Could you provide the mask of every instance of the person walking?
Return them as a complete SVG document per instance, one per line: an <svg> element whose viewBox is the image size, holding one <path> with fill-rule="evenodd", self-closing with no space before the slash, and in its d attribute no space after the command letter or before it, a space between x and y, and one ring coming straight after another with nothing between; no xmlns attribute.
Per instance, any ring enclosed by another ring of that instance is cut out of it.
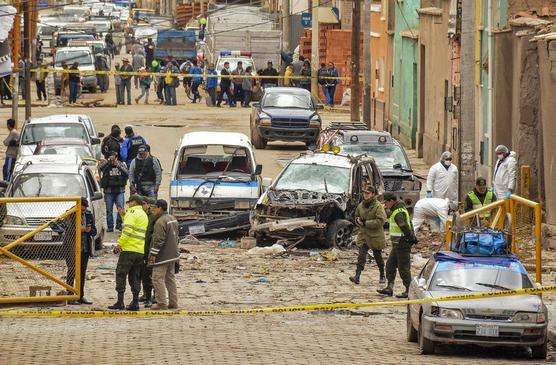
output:
<svg viewBox="0 0 556 365"><path fill-rule="evenodd" d="M379 271L379 284L385 284L384 262L381 251L385 248L386 242L384 231L384 224L387 219L386 213L383 206L377 199L377 191L374 186L368 185L363 187L363 201L357 206L355 214L355 223L359 228L359 232L357 238L357 245L359 249L356 271L355 275L349 278L354 284L360 284L360 277L361 273L364 269L367 258L368 251L372 250L374 258L377 264Z"/></svg>
<svg viewBox="0 0 556 365"><path fill-rule="evenodd" d="M241 105L244 107L250 107L250 103L252 99L253 90L255 82L255 79L252 77L244 77L243 80L242 85L242 89L244 94L244 98L242 101ZM248 66L245 72L245 76L251 75L252 71L252 67Z"/></svg>
<svg viewBox="0 0 556 365"><path fill-rule="evenodd" d="M133 55L132 60L132 65L134 72L138 72L146 66L146 61L143 48L139 48L137 52ZM139 80L140 76L138 75L134 75L134 85L135 89L138 89L139 85Z"/></svg>
<svg viewBox="0 0 556 365"><path fill-rule="evenodd" d="M102 54L97 54L95 57L95 70L102 72L96 76L97 78L100 90L102 93L106 93L109 88L109 77L106 72L110 70L108 63L106 55Z"/></svg>
<svg viewBox="0 0 556 365"><path fill-rule="evenodd" d="M201 101L201 96L199 92L199 86L201 85L202 81L202 77L203 71L197 64L197 60L193 60L192 62L192 66L189 71L190 74L196 76L192 76L191 81L191 91L193 95L193 98L192 103L196 103L198 101L197 100Z"/></svg>
<svg viewBox="0 0 556 365"><path fill-rule="evenodd" d="M113 206L116 205L117 210L123 209L125 198L124 199L125 189L129 175L128 169L126 165L118 159L118 153L115 151L111 151L110 156L106 159L101 161L99 167L101 178L100 185L104 192L104 197L106 208L107 232L114 232L114 219ZM115 229L119 231L122 231L122 218L117 213Z"/></svg>
<svg viewBox="0 0 556 365"><path fill-rule="evenodd" d="M178 243L179 239L178 234L179 229L177 220L167 212L169 206L165 200L159 199L152 210L157 218L153 231L152 239L148 262L153 268L152 278L157 303L150 308L154 310L178 309L178 299L176 282L175 277L175 262L179 261L180 255L178 249ZM166 292L168 292L168 300L166 297Z"/></svg>
<svg viewBox="0 0 556 365"><path fill-rule="evenodd" d="M104 137L101 144L101 151L105 159L107 159L111 156L111 152L116 152L117 156L121 161L121 157L120 153L121 149L121 143L124 141L121 137L121 131L119 125L112 125L110 134Z"/></svg>
<svg viewBox="0 0 556 365"><path fill-rule="evenodd" d="M144 253L145 236L148 225L148 218L141 205L142 201L140 196L136 195L132 195L127 202L129 208L124 213L123 209L118 210L123 219L123 230L117 244L114 249L114 253L120 254L116 269L116 280L117 302L108 308L114 310L122 310L139 311L139 295L141 288L140 276ZM128 306L124 306L124 296L126 288L126 279L128 279L131 289L133 297L132 301Z"/></svg>
<svg viewBox="0 0 556 365"><path fill-rule="evenodd" d="M243 82L243 78L244 72L242 61L238 61L236 69L231 72L231 75L240 77L232 77L232 81L234 89L234 95L233 106L236 106L238 101L242 104L244 99L244 95L242 86Z"/></svg>
<svg viewBox="0 0 556 365"><path fill-rule="evenodd" d="M3 167L3 181L10 181L13 171L17 157L18 149L19 137L20 139L19 133L16 128L16 124L15 120L10 118L7 121L8 136L3 141L4 146L6 146L5 159Z"/></svg>
<svg viewBox="0 0 556 365"><path fill-rule="evenodd" d="M68 64L64 63L62 65L62 71L60 85L60 95L63 101L69 94L69 77L71 75L67 72L68 68Z"/></svg>
<svg viewBox="0 0 556 365"><path fill-rule="evenodd" d="M338 76L339 78L339 73L332 62L328 62L327 77L331 77L326 80L326 84L325 82L324 87L325 103L330 106L334 106L334 100L335 92L336 88L339 83Z"/></svg>
<svg viewBox="0 0 556 365"><path fill-rule="evenodd" d="M310 93L311 89L311 70L310 61L306 60L303 65L303 67L300 73L300 76L304 78L299 79L299 87L300 87L309 91Z"/></svg>
<svg viewBox="0 0 556 365"><path fill-rule="evenodd" d="M80 86L81 82L81 77L79 73L79 64L78 62L74 62L72 66L70 67L70 71L74 71L69 74L69 89L70 93L69 98L69 104L75 104L77 101Z"/></svg>
<svg viewBox="0 0 556 365"><path fill-rule="evenodd" d="M225 62L224 67L221 71L220 76L221 74L220 83L220 91L217 102L216 107L220 107L223 100L224 95L226 95L228 102L229 106L232 107L235 105L233 100L234 98L230 88L232 84L231 80L229 76L231 75L229 62Z"/></svg>
<svg viewBox="0 0 556 365"><path fill-rule="evenodd" d="M514 192L516 183L518 166L517 165L517 161L515 157L515 152L509 150L509 148L503 145L496 146L495 152L497 157L493 177L493 185L496 196L500 198L509 198Z"/></svg>
<svg viewBox="0 0 556 365"><path fill-rule="evenodd" d="M410 263L411 246L417 242L412 225L409 212L403 202L398 200L394 193L386 192L384 195L384 200L385 208L392 212L389 218L389 230L392 247L385 267L387 283L386 287L376 291L380 294L388 296L392 296L396 274L396 270L398 271L405 287L405 291L395 297L402 298L407 298L407 294L411 280L411 261Z"/></svg>
<svg viewBox="0 0 556 365"><path fill-rule="evenodd" d="M213 106L217 105L217 100L216 89L218 85L218 79L214 64L210 63L208 67L207 75L206 80L207 94L208 92L210 102L208 106Z"/></svg>
<svg viewBox="0 0 556 365"><path fill-rule="evenodd" d="M120 65L121 64L117 63L115 65L115 69L116 73L114 75L115 91L116 93L117 105L124 105L124 94L122 80L121 75L117 73L120 72Z"/></svg>
<svg viewBox="0 0 556 365"><path fill-rule="evenodd" d="M153 197L157 197L162 177L162 170L159 159L151 156L146 146L140 146L138 156L131 162L129 170L130 178L130 189L132 194L137 193L141 194L142 196Z"/></svg>
<svg viewBox="0 0 556 365"><path fill-rule="evenodd" d="M267 63L267 67L258 71L258 75L263 76L260 81L261 85L263 89L267 87L273 87L278 86L278 78L279 74L277 70L273 67L273 62L269 60ZM246 72L247 74L247 69Z"/></svg>
<svg viewBox="0 0 556 365"><path fill-rule="evenodd" d="M36 72L35 76L35 80L37 97L38 101L43 101L41 100L47 101L46 86L46 78L49 74L47 72L41 71L43 66L42 61L43 60L38 60L37 63L37 68L40 70Z"/></svg>
<svg viewBox="0 0 556 365"><path fill-rule="evenodd" d="M168 61L163 72L165 73L164 80L165 101L165 105L177 105L177 98L176 89L179 85L178 77L173 75L179 74L179 69L170 61Z"/></svg>
<svg viewBox="0 0 556 365"><path fill-rule="evenodd" d="M283 84L281 84L285 87L293 86L292 85L292 81L291 77L293 76L293 67L292 65L288 65L286 68L284 75Z"/></svg>
<svg viewBox="0 0 556 365"><path fill-rule="evenodd" d="M146 145L147 143L146 139L139 135L134 132L133 127L127 125L124 130L125 132L125 137L122 143L121 149L120 153L122 161L124 161L129 168L131 163L137 156L140 147Z"/></svg>
<svg viewBox="0 0 556 365"><path fill-rule="evenodd" d="M452 162L452 154L448 150L442 153L439 161L430 168L427 179L427 197L430 198L448 199L453 202L458 202L458 169Z"/></svg>
<svg viewBox="0 0 556 365"><path fill-rule="evenodd" d="M146 65L151 65L154 60L154 57L155 45L151 36L147 40L147 42L144 46Z"/></svg>
<svg viewBox="0 0 556 365"><path fill-rule="evenodd" d="M140 68L142 69L139 69L140 74L139 77L139 81L141 89L141 95L134 100L136 101L137 105L144 95L145 98L144 104L149 104L148 100L149 98L149 92L152 81L152 79L148 72L145 68Z"/></svg>
<svg viewBox="0 0 556 365"><path fill-rule="evenodd" d="M142 205L144 210L147 214L148 218L148 225L145 237L144 258L141 273L141 279L143 291L143 296L139 297L139 302L143 302L145 307L148 308L152 306L152 294L153 290L152 273L152 266L148 265L148 260L154 228L154 225L158 217L154 214L153 209L156 203L155 199L151 197L142 197L143 201Z"/></svg>
<svg viewBox="0 0 556 365"><path fill-rule="evenodd" d="M121 77L122 96L123 100L122 101L122 106L125 101L127 93L127 104L131 106L131 75L122 74ZM134 71L132 66L129 63L129 58L123 58L123 64L120 69L120 72L125 73L129 73Z"/></svg>
<svg viewBox="0 0 556 365"><path fill-rule="evenodd" d="M106 42L108 52L111 58L114 58L115 56L115 46L112 34L112 30L109 30L107 34L105 36L105 44Z"/></svg>
<svg viewBox="0 0 556 365"><path fill-rule="evenodd" d="M93 214L89 208L88 200L82 196L81 201L81 225L80 229L81 239L80 262L81 262L80 271L80 295L79 299L68 301L68 305L93 304L84 297L84 289L89 258L92 247L94 244L94 238L97 233ZM66 262L68 269L66 277L66 283L71 286L74 286L76 268L75 255L75 236L67 233L74 230L75 222L73 219L68 219L74 226L67 227L66 234L69 239L64 241L68 255L66 257Z"/></svg>

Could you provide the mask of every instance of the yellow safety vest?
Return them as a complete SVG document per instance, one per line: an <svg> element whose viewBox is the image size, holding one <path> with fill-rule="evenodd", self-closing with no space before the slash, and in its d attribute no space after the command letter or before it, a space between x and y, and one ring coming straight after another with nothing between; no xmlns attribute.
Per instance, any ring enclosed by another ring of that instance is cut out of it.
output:
<svg viewBox="0 0 556 365"><path fill-rule="evenodd" d="M411 229L412 229L410 215L408 210L404 207L394 210L390 216L389 221L389 232L391 237L394 238L398 238L403 236L403 232L396 222L395 219L396 215L401 212L405 214L407 223L410 228Z"/></svg>
<svg viewBox="0 0 556 365"><path fill-rule="evenodd" d="M141 206L134 206L129 208L123 218L122 233L118 243L121 247L123 251L129 251L144 254L145 237L148 225L148 217Z"/></svg>
<svg viewBox="0 0 556 365"><path fill-rule="evenodd" d="M486 205L492 203L493 197L494 195L492 191L487 192L483 203L480 201L475 192L476 191L472 191L467 194L467 195L471 201L474 210L477 209L481 208ZM485 212L480 214L480 217L485 218L489 218L490 216L490 212Z"/></svg>

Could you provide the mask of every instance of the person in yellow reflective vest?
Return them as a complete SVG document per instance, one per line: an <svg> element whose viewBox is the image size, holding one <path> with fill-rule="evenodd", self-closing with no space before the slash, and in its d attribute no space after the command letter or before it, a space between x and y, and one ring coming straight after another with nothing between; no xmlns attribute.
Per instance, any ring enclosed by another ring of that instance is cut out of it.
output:
<svg viewBox="0 0 556 365"><path fill-rule="evenodd" d="M108 307L110 309L135 311L139 310L139 295L141 288L141 279L140 275L144 257L145 242L145 238L148 225L148 217L143 209L141 196L137 195L132 195L127 202L129 208L125 212L120 207L119 212L122 217L123 222L121 235L115 248L113 253L120 254L116 269L116 289L118 296L117 302L113 305ZM126 288L126 278L128 278L133 296L133 300L128 306L124 306L124 295Z"/></svg>
<svg viewBox="0 0 556 365"><path fill-rule="evenodd" d="M465 201L465 205L464 209L466 213L472 210L478 209L493 202L497 200L497 198L493 191L490 191L487 186L487 182L485 178L481 177L476 179L475 189L467 194ZM481 218L490 218L490 212L485 212L487 213L481 214Z"/></svg>

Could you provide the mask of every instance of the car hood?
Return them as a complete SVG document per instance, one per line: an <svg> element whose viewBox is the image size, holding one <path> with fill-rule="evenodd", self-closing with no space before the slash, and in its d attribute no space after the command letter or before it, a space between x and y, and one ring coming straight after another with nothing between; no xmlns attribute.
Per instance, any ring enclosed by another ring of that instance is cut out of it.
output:
<svg viewBox="0 0 556 365"><path fill-rule="evenodd" d="M480 313L482 311L487 312L490 314L509 311L516 312L520 311L537 312L541 311L543 306L542 300L537 295L521 295L519 296L495 297L494 298L458 301L454 301L438 302L438 305L443 308L466 310L472 310L476 313ZM432 291L428 294L433 298L438 298L452 296L475 294L479 294L478 292L474 293L471 293L467 291L448 291Z"/></svg>
<svg viewBox="0 0 556 365"><path fill-rule="evenodd" d="M262 111L267 114L271 117L276 118L291 118L308 119L315 115L316 111L312 110L291 108L292 109L284 108L268 108L262 107Z"/></svg>
<svg viewBox="0 0 556 365"><path fill-rule="evenodd" d="M7 204L7 214L13 216L25 218L49 218L56 217L75 206L75 202L67 201L56 201L52 202L38 203L33 202L25 203L13 203Z"/></svg>
<svg viewBox="0 0 556 365"><path fill-rule="evenodd" d="M257 205L266 205L280 207L287 207L292 208L312 206L316 207L321 206L330 205L330 204L338 206L342 211L346 210L349 198L348 198L347 194L323 193L306 190L276 190L271 188L267 190L259 200Z"/></svg>

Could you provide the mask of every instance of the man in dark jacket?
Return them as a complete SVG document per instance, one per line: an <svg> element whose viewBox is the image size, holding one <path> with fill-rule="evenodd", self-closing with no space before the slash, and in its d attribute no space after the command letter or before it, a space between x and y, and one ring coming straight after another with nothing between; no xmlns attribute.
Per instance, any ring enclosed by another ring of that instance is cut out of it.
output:
<svg viewBox="0 0 556 365"><path fill-rule="evenodd" d="M158 217L152 211L156 203L156 199L149 197L143 197L142 205L144 210L147 214L148 218L148 225L145 237L145 243L144 264L141 273L141 278L143 290L143 296L139 300L140 302L144 302L144 306L148 308L152 306L152 292L153 288L152 277L152 266L148 266L148 258L154 229L154 225Z"/></svg>
<svg viewBox="0 0 556 365"><path fill-rule="evenodd" d="M69 73L69 93L70 91L69 100L69 104L75 104L77 101L79 90L81 83L81 77L79 73L79 62L74 62L72 66L69 69L74 72Z"/></svg>
<svg viewBox="0 0 556 365"><path fill-rule="evenodd" d="M399 298L407 298L407 294L411 280L411 264L410 257L412 245L417 243L412 224L409 212L403 202L398 200L394 193L386 192L384 195L384 200L385 208L391 211L389 222L389 229L392 248L386 264L386 271L387 287L377 290L377 293L392 297L396 271L398 271L405 287L405 291L396 296Z"/></svg>
<svg viewBox="0 0 556 365"><path fill-rule="evenodd" d="M143 196L153 197L156 198L157 196L162 177L162 169L159 160L153 156L150 155L149 150L147 146L142 146L139 150L138 156L131 162L129 170L130 178L130 189L132 194L138 193Z"/></svg>
<svg viewBox="0 0 556 365"><path fill-rule="evenodd" d="M177 288L175 278L175 262L179 260L180 255L178 249L178 223L176 219L167 213L168 205L165 200L159 199L152 210L157 218L154 228L148 262L153 268L153 284L157 303L150 308L154 310L175 309L178 307L178 303ZM165 295L168 290L168 301Z"/></svg>
<svg viewBox="0 0 556 365"><path fill-rule="evenodd" d="M216 106L220 108L223 98L223 96L226 95L228 103L231 107L235 106L232 93L230 89L231 85L231 79L228 77L220 77L220 91L217 102ZM229 62L225 62L224 67L221 71L220 76L230 76L231 74L229 68Z"/></svg>
<svg viewBox="0 0 556 365"><path fill-rule="evenodd" d="M120 156L121 146L122 141L120 127L117 125L113 125L111 128L111 133L103 139L101 146L101 150L103 155L105 159L108 159L112 152L116 152L121 161L121 154Z"/></svg>
<svg viewBox="0 0 556 365"><path fill-rule="evenodd" d="M124 130L125 132L125 137L122 143L121 153L120 151L121 158L127 165L129 167L131 163L137 156L140 147L146 145L147 143L146 139L139 135L134 133L134 129L130 126L126 126Z"/></svg>
<svg viewBox="0 0 556 365"><path fill-rule="evenodd" d="M124 208L125 199L124 197L126 184L129 176L127 166L122 162L118 160L117 152L112 151L108 159L102 161L99 166L101 177L100 185L104 190L104 196L106 208L107 232L113 232L114 230L113 206L115 204L118 210ZM122 229L122 219L120 214L117 214L116 223L116 230L121 231Z"/></svg>
<svg viewBox="0 0 556 365"><path fill-rule="evenodd" d="M274 87L278 85L278 79L277 77L279 76L278 72L273 66L273 65L272 61L268 61L267 63L267 67L268 68L257 71L260 76L274 77L272 78L262 78L260 82L263 88L270 87Z"/></svg>

